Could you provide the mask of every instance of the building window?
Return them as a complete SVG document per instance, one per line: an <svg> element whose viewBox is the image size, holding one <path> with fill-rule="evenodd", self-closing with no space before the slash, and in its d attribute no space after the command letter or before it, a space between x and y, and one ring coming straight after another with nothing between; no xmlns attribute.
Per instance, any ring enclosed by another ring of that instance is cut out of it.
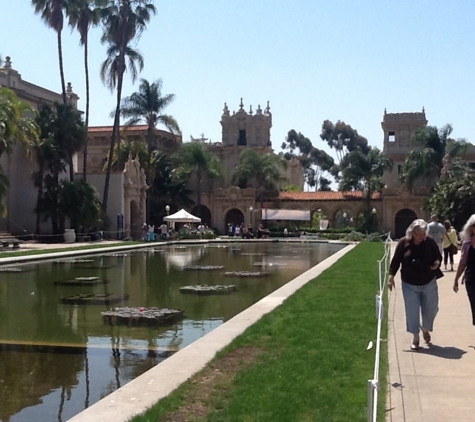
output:
<svg viewBox="0 0 475 422"><path fill-rule="evenodd" d="M401 175L403 171L403 165L398 165L397 169L398 171L398 175Z"/></svg>
<svg viewBox="0 0 475 422"><path fill-rule="evenodd" d="M475 162L470 162L469 165L470 170L475 170Z"/></svg>
<svg viewBox="0 0 475 422"><path fill-rule="evenodd" d="M239 130L239 133L238 146L246 146L247 144L246 134L246 130Z"/></svg>
<svg viewBox="0 0 475 422"><path fill-rule="evenodd" d="M392 131L388 132L389 143L390 142L395 142L395 132L393 131Z"/></svg>

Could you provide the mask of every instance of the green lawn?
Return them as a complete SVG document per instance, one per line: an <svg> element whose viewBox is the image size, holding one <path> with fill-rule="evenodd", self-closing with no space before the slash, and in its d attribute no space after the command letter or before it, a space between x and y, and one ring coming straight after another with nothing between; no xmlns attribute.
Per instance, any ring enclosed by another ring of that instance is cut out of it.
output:
<svg viewBox="0 0 475 422"><path fill-rule="evenodd" d="M366 350L369 341L375 341L377 324L374 298L378 289L377 261L383 256L383 243L364 242L359 245L321 275L307 284L276 310L266 315L222 351L206 368L144 414L133 419L134 422L157 421L278 421L331 421L354 422L367 420L367 380L373 378L375 349ZM384 420L385 392L387 364L387 349L384 341L381 350L381 363L379 420ZM381 337L386 338L386 327Z"/></svg>

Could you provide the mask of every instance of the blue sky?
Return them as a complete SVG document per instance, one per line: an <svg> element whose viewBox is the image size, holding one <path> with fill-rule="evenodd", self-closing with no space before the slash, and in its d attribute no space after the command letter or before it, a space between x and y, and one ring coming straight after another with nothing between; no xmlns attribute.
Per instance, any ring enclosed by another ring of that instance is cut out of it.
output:
<svg viewBox="0 0 475 422"><path fill-rule="evenodd" d="M252 1L156 0L157 13L136 46L145 57L145 67L140 76L151 81L162 78L164 94L175 93L176 99L166 110L180 123L184 141L203 135L215 142L222 140L220 120L225 101L231 111L238 111L241 96L246 110L262 107L269 101L273 118L271 138L274 149L278 151L289 130L294 129L311 139L314 145L329 151L319 136L323 120L343 120L368 139L371 145L382 148L381 122L384 112L411 112L425 110L429 124L440 127L450 122L454 128L453 136L475 143L473 131L475 112L473 97L475 76L475 2L468 0L400 0L396 1L344 0L271 0ZM0 51L2 57L11 56L13 64L25 80L59 92L60 84L55 33L45 25L27 0L14 1L1 4ZM101 83L98 70L105 57L105 48L99 41L101 30L96 28L90 34L91 126L112 124L109 114L115 105L115 96ZM79 108L85 109L83 54L76 34L66 27L62 34L66 81L72 81L74 91L81 97ZM123 92L126 97L139 88L127 73Z"/></svg>

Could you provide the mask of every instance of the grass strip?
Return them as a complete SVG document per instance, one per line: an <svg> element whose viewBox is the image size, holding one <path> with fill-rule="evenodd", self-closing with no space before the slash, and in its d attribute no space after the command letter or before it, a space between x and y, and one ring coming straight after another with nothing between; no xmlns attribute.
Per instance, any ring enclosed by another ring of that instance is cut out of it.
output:
<svg viewBox="0 0 475 422"><path fill-rule="evenodd" d="M367 380L373 378L375 349L366 350L368 343L375 340L377 323L374 299L378 289L378 276L377 261L383 256L383 244L366 242L360 244L321 275L307 284L271 313L266 315L227 347L204 369L142 415L135 417L132 422L169 421L253 421L300 421L333 421L367 421ZM387 347L384 341L381 348L380 401L377 419L384 420L384 404L387 367ZM386 338L386 323L385 330L381 337Z"/></svg>

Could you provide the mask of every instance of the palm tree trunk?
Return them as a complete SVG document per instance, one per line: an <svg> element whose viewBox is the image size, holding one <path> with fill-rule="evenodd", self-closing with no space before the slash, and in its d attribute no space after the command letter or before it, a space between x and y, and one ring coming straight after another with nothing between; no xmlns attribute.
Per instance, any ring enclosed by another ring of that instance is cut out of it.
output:
<svg viewBox="0 0 475 422"><path fill-rule="evenodd" d="M74 176L73 159L72 154L67 154L69 155L68 158L69 169L70 177L70 182L74 182Z"/></svg>
<svg viewBox="0 0 475 422"><path fill-rule="evenodd" d="M117 92L117 102L114 120L113 131L111 138L110 148L109 151L107 168L105 184L104 189L103 201L102 206L104 214L106 214L107 210L110 179L114 147L116 142L119 144L120 116L120 111L121 95L123 79L123 70L121 70L118 75ZM120 161L119 164L119 169L120 167Z"/></svg>
<svg viewBox="0 0 475 422"><path fill-rule="evenodd" d="M36 221L36 234L40 235L40 220L41 216L40 215L39 208L42 196L43 196L43 178L44 180L43 171L41 167L40 168L38 178L39 179L38 186L37 204Z"/></svg>
<svg viewBox="0 0 475 422"><path fill-rule="evenodd" d="M61 31L57 31L57 38L58 54L59 62L60 74L62 90L63 103L66 104L67 102L65 81L63 64L62 49Z"/></svg>
<svg viewBox="0 0 475 422"><path fill-rule="evenodd" d="M85 119L86 137L84 146L83 157L83 180L86 181L87 177L87 169L88 147L88 136L89 114L89 103L90 99L89 84L88 58L88 39L86 34L84 45L84 59L85 73L86 95L86 104Z"/></svg>

